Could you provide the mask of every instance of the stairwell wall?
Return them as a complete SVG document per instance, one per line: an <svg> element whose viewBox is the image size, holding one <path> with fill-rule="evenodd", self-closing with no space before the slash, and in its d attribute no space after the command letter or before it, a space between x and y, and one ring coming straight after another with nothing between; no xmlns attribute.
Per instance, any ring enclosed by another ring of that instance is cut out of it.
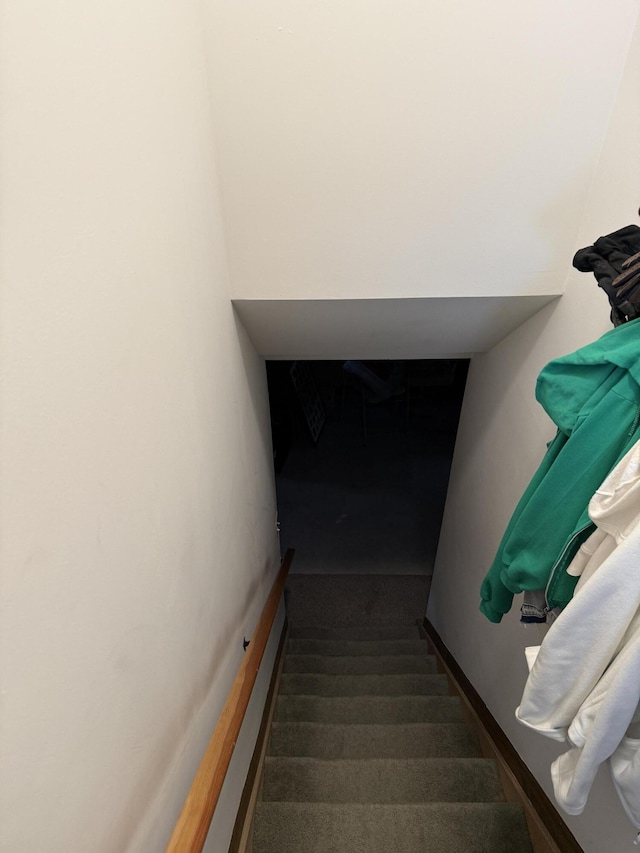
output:
<svg viewBox="0 0 640 853"><path fill-rule="evenodd" d="M251 636L279 563L265 369L231 309L218 196L200 4L194 0L111 0L107 3L68 0L54 4L24 0L2 4L1 155L2 290L0 474L0 729L3 735L0 774L0 848L15 853L89 851L160 851L164 847L241 660L243 635ZM259 695L249 711L249 732L239 742L208 850L226 851L261 712ZM266 694L269 678L259 678L258 693Z"/></svg>
<svg viewBox="0 0 640 853"><path fill-rule="evenodd" d="M591 277L571 270L565 295L555 304L544 309L490 351L472 359L456 445L437 559L427 615L527 764L553 800L548 766L563 748L531 732L515 722L514 711L519 702L527 673L523 647L541 642L545 628L520 625L518 603L499 625L490 624L478 611L480 585L516 503L545 452L545 444L556 430L533 397L537 373L549 360L588 343L610 328L607 299ZM636 220L640 193L640 32L636 30L576 246L588 245L599 236ZM605 768L601 768L583 816L564 818L586 853L627 851L635 834L616 797Z"/></svg>
<svg viewBox="0 0 640 853"><path fill-rule="evenodd" d="M618 0L608 5L605 23L599 5L578 0L539 0L535 3L462 0L447 4L354 0L349 3L217 0L208 3L217 139L234 299L248 300L346 300L550 294L563 292L563 255L577 233L574 217L585 205L586 175L591 175L604 134L603 114L611 106L638 5L632 0ZM444 342L442 353L467 352L452 340ZM361 348L371 351L376 341L363 338ZM510 251L505 251L504 235L509 233Z"/></svg>

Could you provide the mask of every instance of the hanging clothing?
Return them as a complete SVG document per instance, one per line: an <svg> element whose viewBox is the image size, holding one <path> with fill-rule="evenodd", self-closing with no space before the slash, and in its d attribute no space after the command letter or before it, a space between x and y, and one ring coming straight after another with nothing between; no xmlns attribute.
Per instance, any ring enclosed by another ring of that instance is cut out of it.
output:
<svg viewBox="0 0 640 853"><path fill-rule="evenodd" d="M572 598L577 578L566 573L566 569L580 546L595 528L588 515L589 500L611 470L640 436L640 323L638 319L612 329L597 340L573 353L550 362L538 376L535 396L558 428L556 436L516 508L503 537L494 560L481 586L481 610L490 621L498 623L511 608L514 594L529 590L545 590L547 609L565 607Z"/></svg>
<svg viewBox="0 0 640 853"><path fill-rule="evenodd" d="M571 748L552 763L551 774L557 801L569 814L581 814L600 763L609 760L612 778L624 807L636 828L640 829L640 680L640 486L640 441L630 450L598 489L589 504L589 515L597 527L568 568L568 573L580 579L573 599L555 621L540 647L527 649L527 659L531 669L516 716L521 723L552 739L569 742Z"/></svg>
<svg viewBox="0 0 640 853"><path fill-rule="evenodd" d="M611 307L611 320L614 326L640 317L640 269L637 264L640 251L640 227L632 224L596 240L594 244L579 250L574 256L573 266L581 272L593 272L598 284L607 294Z"/></svg>
<svg viewBox="0 0 640 853"><path fill-rule="evenodd" d="M574 595L613 553L615 549L633 533L640 518L640 440L631 449L615 467L597 491L589 503L589 517L596 526L595 530L580 548L566 573L579 578Z"/></svg>

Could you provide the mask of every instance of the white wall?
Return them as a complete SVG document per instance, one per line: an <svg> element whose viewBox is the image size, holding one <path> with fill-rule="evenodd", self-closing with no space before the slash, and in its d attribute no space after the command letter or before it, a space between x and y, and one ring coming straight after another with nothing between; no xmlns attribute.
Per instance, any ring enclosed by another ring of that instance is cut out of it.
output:
<svg viewBox="0 0 640 853"><path fill-rule="evenodd" d="M578 223L604 134L638 9L636 0L609 0L605 14L598 0L559 0L426 3L415 0L243 0L218 0L208 3L214 74L212 85L223 204L234 299L367 299L395 297L535 295L563 292L566 258L576 239Z"/></svg>
<svg viewBox="0 0 640 853"><path fill-rule="evenodd" d="M10 0L2 5L1 158L2 287L0 481L0 726L2 738L0 848L15 853L158 851L163 849L242 656L242 638L251 635L278 564L265 366L235 318L230 304L219 207L200 5L196 0L64 0L54 4L33 0ZM252 745L244 740L225 793L226 813L216 827L214 850L225 852Z"/></svg>
<svg viewBox="0 0 640 853"><path fill-rule="evenodd" d="M513 717L527 674L522 647L538 643L545 629L534 626L524 628L519 622L518 603L499 626L489 623L478 611L480 585L517 500L545 452L545 443L556 431L534 398L535 377L548 360L587 344L609 328L607 299L592 277L571 270L565 295L559 302L543 310L488 353L472 360L457 442L428 614L446 643L528 765L552 797L548 766L562 748L518 725ZM640 193L640 31L636 30L619 94L575 248L588 244L601 235L636 221ZM630 848L635 834L614 795L606 770L601 770L584 816L565 819L587 853L618 853Z"/></svg>

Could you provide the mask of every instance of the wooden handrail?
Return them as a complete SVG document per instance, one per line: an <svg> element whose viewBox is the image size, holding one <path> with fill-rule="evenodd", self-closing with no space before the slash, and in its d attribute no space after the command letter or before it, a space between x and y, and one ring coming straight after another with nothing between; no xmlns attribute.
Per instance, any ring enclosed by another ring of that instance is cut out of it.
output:
<svg viewBox="0 0 640 853"><path fill-rule="evenodd" d="M166 849L166 853L201 853L231 759L278 608L286 579L294 554L294 549L288 549L263 609L257 628L252 638L192 784Z"/></svg>

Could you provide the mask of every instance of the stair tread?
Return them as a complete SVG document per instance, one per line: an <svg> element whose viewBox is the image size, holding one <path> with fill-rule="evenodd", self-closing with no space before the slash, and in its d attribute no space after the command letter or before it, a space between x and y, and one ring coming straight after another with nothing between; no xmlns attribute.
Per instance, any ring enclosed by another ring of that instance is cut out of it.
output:
<svg viewBox="0 0 640 853"><path fill-rule="evenodd" d="M294 672L301 672L335 674L367 674L436 673L437 667L435 656L426 654L422 655L365 655L353 656L349 655L331 656L316 654L289 654L285 656L283 672L287 673Z"/></svg>
<svg viewBox="0 0 640 853"><path fill-rule="evenodd" d="M346 759L330 760L305 757L268 757L265 763L262 801L370 803L402 803L436 801L443 802L499 802L504 800L494 760L483 758L462 758Z"/></svg>
<svg viewBox="0 0 640 853"><path fill-rule="evenodd" d="M419 695L381 696L326 697L309 695L277 696L275 715L275 721L301 721L347 723L389 723L462 721L461 701L456 697L448 696L425 696Z"/></svg>
<svg viewBox="0 0 640 853"><path fill-rule="evenodd" d="M437 672L437 661L415 627L293 627L288 642L263 776L261 799L256 808L252 853L388 853L391 849L411 853L446 853L454 849L470 853L533 853L521 805L505 802L495 761L482 757L479 736L466 722L460 697L448 695L448 679Z"/></svg>
<svg viewBox="0 0 640 853"><path fill-rule="evenodd" d="M428 647L426 642L417 637L413 640L362 640L300 639L289 639L287 647L287 654L298 654L345 655L349 656L366 655L428 655Z"/></svg>
<svg viewBox="0 0 640 853"><path fill-rule="evenodd" d="M291 626L289 638L298 639L343 640L415 640L421 638L417 625L412 626L384 627L349 626L345 627L333 627L329 626L307 627Z"/></svg>
<svg viewBox="0 0 640 853"><path fill-rule="evenodd" d="M271 755L293 755L323 758L414 757L431 757L454 756L481 757L480 740L465 722L381 724L351 724L347 726L338 724L307 722L273 722L269 751Z"/></svg>
<svg viewBox="0 0 640 853"><path fill-rule="evenodd" d="M446 695L448 690L447 676L436 674L405 673L375 674L356 674L348 675L313 673L283 673L280 684L280 695L310 694L324 696L387 695L419 694Z"/></svg>
<svg viewBox="0 0 640 853"><path fill-rule="evenodd" d="M258 804L255 821L253 848L254 853L381 853L395 850L410 853L449 853L454 849L466 853L532 853L522 806L511 803L348 804L318 803L263 802Z"/></svg>

